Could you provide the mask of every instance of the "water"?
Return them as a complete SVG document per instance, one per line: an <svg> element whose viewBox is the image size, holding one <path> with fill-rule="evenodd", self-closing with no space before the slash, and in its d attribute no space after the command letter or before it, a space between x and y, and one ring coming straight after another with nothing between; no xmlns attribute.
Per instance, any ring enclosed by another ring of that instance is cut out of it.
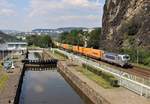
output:
<svg viewBox="0 0 150 104"><path fill-rule="evenodd" d="M31 60L38 60L40 58L38 57L33 53L31 53L28 55L28 59Z"/></svg>
<svg viewBox="0 0 150 104"><path fill-rule="evenodd" d="M22 90L20 98L20 103L18 104L85 104L78 94L77 94L57 71L58 70L50 70L48 71L39 71L41 72L35 71L26 71L25 74L23 84L22 86Z"/></svg>
<svg viewBox="0 0 150 104"><path fill-rule="evenodd" d="M22 87L19 104L92 104L91 101L84 96L79 92L79 91L77 92L81 94L82 95L79 96L74 89L70 86L56 69L54 70L50 69L52 70L44 71L26 71L24 77ZM32 59L37 59L37 57L33 54L29 54L29 58ZM82 96L82 98L80 97L81 96Z"/></svg>

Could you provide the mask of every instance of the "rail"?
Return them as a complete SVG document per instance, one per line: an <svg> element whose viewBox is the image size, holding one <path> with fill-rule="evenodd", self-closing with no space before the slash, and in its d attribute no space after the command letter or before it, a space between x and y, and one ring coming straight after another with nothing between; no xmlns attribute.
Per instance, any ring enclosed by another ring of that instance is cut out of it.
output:
<svg viewBox="0 0 150 104"><path fill-rule="evenodd" d="M117 78L118 78L119 82L119 85L124 87L142 96L144 96L148 98L150 97L150 86L143 84L139 82L133 80L126 76L130 75L129 74L125 72L117 70L114 69L109 67L104 67L103 65L103 67L98 63L92 61L76 55L72 54L62 50L57 49L53 49L56 50L66 55L70 58L74 60L77 60L77 62L85 63L89 65L105 72L109 73L113 75Z"/></svg>

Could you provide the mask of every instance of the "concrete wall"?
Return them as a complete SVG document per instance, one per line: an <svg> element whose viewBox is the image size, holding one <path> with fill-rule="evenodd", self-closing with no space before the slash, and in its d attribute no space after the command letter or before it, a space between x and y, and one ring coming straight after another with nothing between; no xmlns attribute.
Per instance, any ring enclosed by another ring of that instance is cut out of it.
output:
<svg viewBox="0 0 150 104"><path fill-rule="evenodd" d="M89 99L95 104L110 104L110 102L109 102L93 89L85 82L80 79L79 76L77 76L69 70L72 70L68 68L70 67L67 67L67 65L61 62L59 62L58 65L59 70L67 77L69 78L67 79L70 79L74 85L75 84Z"/></svg>

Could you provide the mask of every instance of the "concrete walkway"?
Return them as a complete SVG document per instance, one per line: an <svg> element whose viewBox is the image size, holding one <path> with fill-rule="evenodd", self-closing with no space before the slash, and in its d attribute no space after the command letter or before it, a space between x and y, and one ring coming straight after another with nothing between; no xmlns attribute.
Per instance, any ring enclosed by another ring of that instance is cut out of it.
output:
<svg viewBox="0 0 150 104"><path fill-rule="evenodd" d="M14 63L16 68L12 70L14 71L13 72L8 73L4 71L2 72L6 74L7 74L8 78L8 80L7 80L5 85L3 89L0 90L0 104L13 104L15 96L16 96L16 93L19 82L20 77L22 68L21 58L22 60L23 56L18 59L14 61L16 62Z"/></svg>
<svg viewBox="0 0 150 104"><path fill-rule="evenodd" d="M142 96L140 96L122 87L118 88L109 89L105 89L100 86L85 76L81 73L77 71L74 67L68 66L71 72L75 74L77 76L83 81L87 84L93 89L97 92L99 93L99 95L106 99L106 100L112 104L150 104L150 99L148 99ZM64 62L62 63L67 65L68 62Z"/></svg>
<svg viewBox="0 0 150 104"><path fill-rule="evenodd" d="M19 79L21 72L20 73L20 68L16 68L13 73L7 73L9 78L5 85L5 86L0 92L0 104L13 104L13 103L16 93L18 85Z"/></svg>

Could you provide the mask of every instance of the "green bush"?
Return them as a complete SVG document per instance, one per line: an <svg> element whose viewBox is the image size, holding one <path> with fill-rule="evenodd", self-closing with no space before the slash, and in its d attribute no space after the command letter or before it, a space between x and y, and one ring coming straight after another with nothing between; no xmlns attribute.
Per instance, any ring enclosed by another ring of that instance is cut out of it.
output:
<svg viewBox="0 0 150 104"><path fill-rule="evenodd" d="M86 64L82 64L83 67L97 75L102 77L104 79L109 82L111 86L116 87L118 87L118 81L113 75L103 72L102 71L92 67L93 66L90 66Z"/></svg>
<svg viewBox="0 0 150 104"><path fill-rule="evenodd" d="M96 74L100 76L102 73L102 71L96 69L88 65L84 64L82 64L83 67Z"/></svg>
<svg viewBox="0 0 150 104"><path fill-rule="evenodd" d="M119 81L115 78L110 78L110 82L111 86L115 87L119 87L118 82Z"/></svg>
<svg viewBox="0 0 150 104"><path fill-rule="evenodd" d="M0 70L3 68L2 63L0 65Z"/></svg>
<svg viewBox="0 0 150 104"><path fill-rule="evenodd" d="M150 56L146 58L144 60L144 65L150 66Z"/></svg>
<svg viewBox="0 0 150 104"><path fill-rule="evenodd" d="M139 47L138 52L139 65L140 64L142 64L146 66L150 66L150 52L148 50L140 49ZM137 49L133 48L131 49L123 49L122 52L130 55L131 58L130 62L132 63L136 63L137 61Z"/></svg>

